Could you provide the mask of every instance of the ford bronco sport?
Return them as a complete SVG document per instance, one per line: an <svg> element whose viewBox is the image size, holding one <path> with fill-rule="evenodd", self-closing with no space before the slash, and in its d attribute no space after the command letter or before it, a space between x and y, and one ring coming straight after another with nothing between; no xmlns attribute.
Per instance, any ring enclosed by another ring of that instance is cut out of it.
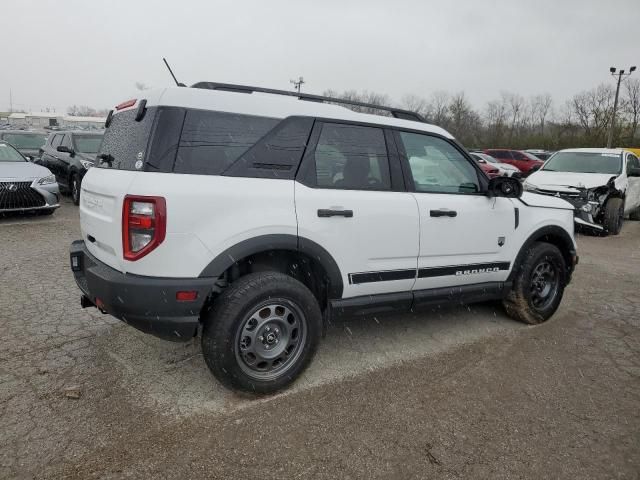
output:
<svg viewBox="0 0 640 480"><path fill-rule="evenodd" d="M445 130L425 123L413 112L375 106L391 116L358 113L335 103L354 103L326 97L203 81L189 88L175 87L145 92L146 98L124 102L109 114L96 168L89 169L81 186L80 215L82 239L71 243L71 267L82 294L81 305L100 309L143 331L171 340L190 340L201 330L203 356L212 373L227 387L254 393L272 393L292 383L312 360L326 321L337 315L371 315L386 312L418 311L435 303L501 300L509 316L532 325L546 321L556 312L577 261L572 205L562 199L525 192L517 180L502 177L489 180L461 145Z"/></svg>

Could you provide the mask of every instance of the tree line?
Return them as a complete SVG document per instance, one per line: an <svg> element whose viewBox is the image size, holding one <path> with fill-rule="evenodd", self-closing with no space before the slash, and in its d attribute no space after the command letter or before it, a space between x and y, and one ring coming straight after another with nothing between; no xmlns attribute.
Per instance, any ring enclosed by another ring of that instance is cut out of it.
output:
<svg viewBox="0 0 640 480"><path fill-rule="evenodd" d="M613 114L615 87L608 84L601 84L593 88L579 93L560 105L556 104L550 94L546 93L525 97L516 93L502 92L499 97L486 103L482 109L475 109L463 92L453 93L438 91L427 97L411 94L403 96L399 105L395 105L388 95L373 92L349 90L341 93L333 90L326 90L323 95L386 106L393 105L417 112L429 123L437 125L449 131L468 148L512 148L516 149L537 148L552 150L573 147L601 147L605 145ZM629 78L622 83L616 117L613 145L620 147L640 147L640 133L638 129L640 118L640 80ZM367 113L381 113L376 110L365 107L350 107L355 110Z"/></svg>

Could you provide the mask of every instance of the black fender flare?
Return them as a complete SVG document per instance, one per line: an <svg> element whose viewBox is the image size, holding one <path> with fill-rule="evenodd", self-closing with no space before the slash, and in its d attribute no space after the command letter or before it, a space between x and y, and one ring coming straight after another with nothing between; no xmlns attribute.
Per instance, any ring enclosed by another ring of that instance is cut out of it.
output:
<svg viewBox="0 0 640 480"><path fill-rule="evenodd" d="M343 282L340 270L336 262L329 252L318 244L306 238L288 234L270 234L255 237L239 242L216 256L200 273L199 278L209 277L217 278L235 263L249 256L259 253L277 250L283 250L303 253L321 265L327 273L329 280L329 299L342 299L343 287Z"/></svg>
<svg viewBox="0 0 640 480"><path fill-rule="evenodd" d="M547 236L551 236L559 238L565 248L561 250L567 265L567 282L568 284L575 266L574 261L577 263L576 251L574 243L569 233L561 227L554 225L548 225L535 230L526 240L519 251L513 264L513 268L506 282L512 283L515 276L519 271L526 253L533 243Z"/></svg>

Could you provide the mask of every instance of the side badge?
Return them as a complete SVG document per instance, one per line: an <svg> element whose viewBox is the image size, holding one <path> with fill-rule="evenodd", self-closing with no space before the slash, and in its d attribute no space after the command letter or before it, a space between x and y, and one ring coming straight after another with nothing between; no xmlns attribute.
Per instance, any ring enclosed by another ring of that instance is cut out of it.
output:
<svg viewBox="0 0 640 480"><path fill-rule="evenodd" d="M505 243L505 238L504 236L500 236L499 238L498 236L498 244L501 248Z"/></svg>

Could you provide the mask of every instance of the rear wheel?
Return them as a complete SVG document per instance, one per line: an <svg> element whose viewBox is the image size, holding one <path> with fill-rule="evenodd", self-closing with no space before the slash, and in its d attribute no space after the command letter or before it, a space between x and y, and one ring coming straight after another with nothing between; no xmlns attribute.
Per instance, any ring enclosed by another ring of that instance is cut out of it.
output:
<svg viewBox="0 0 640 480"><path fill-rule="evenodd" d="M604 224L605 232L611 235L618 235L620 232L623 224L624 214L624 201L620 198L611 198L606 203L604 215Z"/></svg>
<svg viewBox="0 0 640 480"><path fill-rule="evenodd" d="M322 319L318 302L306 286L289 276L276 272L259 272L242 277L225 290L205 315L202 342L203 355L208 366L216 378L227 387L247 392L260 394L273 393L289 385L304 371L315 353L322 330Z"/></svg>
<svg viewBox="0 0 640 480"><path fill-rule="evenodd" d="M79 205L80 195L80 181L77 174L73 173L71 177L69 184L70 192L72 200L75 205Z"/></svg>
<svg viewBox="0 0 640 480"><path fill-rule="evenodd" d="M561 301L566 283L566 266L564 258L557 247L548 243L536 242L526 252L523 262L514 278L512 289L508 296L503 302L507 314L514 319L530 324L539 324L549 319L556 311Z"/></svg>

